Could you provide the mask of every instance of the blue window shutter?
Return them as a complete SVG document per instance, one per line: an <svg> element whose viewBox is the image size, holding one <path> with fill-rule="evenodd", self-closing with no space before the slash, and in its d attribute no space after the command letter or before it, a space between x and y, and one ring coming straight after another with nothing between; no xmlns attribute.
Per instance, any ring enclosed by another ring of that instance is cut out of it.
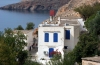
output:
<svg viewBox="0 0 100 65"><path fill-rule="evenodd" d="M49 33L45 33L45 42L49 42Z"/></svg>
<svg viewBox="0 0 100 65"><path fill-rule="evenodd" d="M58 33L54 33L53 36L53 40L54 42L58 42Z"/></svg>
<svg viewBox="0 0 100 65"><path fill-rule="evenodd" d="M49 57L53 57L53 54L52 53L54 52L54 48L49 48Z"/></svg>
<svg viewBox="0 0 100 65"><path fill-rule="evenodd" d="M66 39L70 39L70 30L66 30L65 33L66 33L65 36Z"/></svg>

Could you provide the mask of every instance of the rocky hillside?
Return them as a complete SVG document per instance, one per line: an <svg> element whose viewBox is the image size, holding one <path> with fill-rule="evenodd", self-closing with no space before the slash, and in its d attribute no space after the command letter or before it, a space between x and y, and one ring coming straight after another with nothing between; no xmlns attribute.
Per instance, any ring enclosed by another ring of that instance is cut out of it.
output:
<svg viewBox="0 0 100 65"><path fill-rule="evenodd" d="M85 4L86 5L92 5L96 2L100 2L100 0L70 0L70 2L69 3L64 5L65 6L60 7L56 15L57 16L72 16L77 17L75 16L80 17L79 13L74 11L74 9Z"/></svg>
<svg viewBox="0 0 100 65"><path fill-rule="evenodd" d="M28 10L32 11L37 10L50 10L51 9L58 10L58 8L68 3L70 0L21 0L21 2L13 4L8 5L6 6L0 7L0 9L9 10Z"/></svg>

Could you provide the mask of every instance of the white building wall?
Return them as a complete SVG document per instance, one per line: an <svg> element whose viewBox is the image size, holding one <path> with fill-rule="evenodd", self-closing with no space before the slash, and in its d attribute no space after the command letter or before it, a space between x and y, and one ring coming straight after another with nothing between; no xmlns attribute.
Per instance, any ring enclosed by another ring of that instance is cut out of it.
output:
<svg viewBox="0 0 100 65"><path fill-rule="evenodd" d="M75 26L74 29L74 46L76 46L79 40L80 30L79 26Z"/></svg>
<svg viewBox="0 0 100 65"><path fill-rule="evenodd" d="M87 31L87 29L85 27L84 23L85 21L81 18L79 19L78 20L78 21L80 25L80 31Z"/></svg>
<svg viewBox="0 0 100 65"><path fill-rule="evenodd" d="M63 55L64 53L63 54L64 40L64 27L39 27L38 30L39 31L38 34L38 60L40 61L41 58L50 59L48 54L47 57L44 53L44 51L47 51L49 54L49 48L54 48L54 50L57 50L57 48L59 52L60 51ZM58 42L53 42L53 33L56 32L58 33ZM49 42L44 42L44 38L45 40L44 35L45 32L48 32L49 34ZM41 59L41 61L42 61L42 60Z"/></svg>
<svg viewBox="0 0 100 65"><path fill-rule="evenodd" d="M38 41L39 39L38 44L40 46L44 46L42 45L51 46L58 46L63 44L64 42L63 43L64 37L64 27L39 27L39 28L38 32L39 30L38 37ZM44 33L47 32L49 33L49 42L44 42ZM53 33L56 32L58 33L58 42L53 42ZM56 43L57 43L57 44L56 45Z"/></svg>
<svg viewBox="0 0 100 65"><path fill-rule="evenodd" d="M78 25L76 26L65 26L65 30L70 30L70 39L65 39L66 34L64 34L64 40L65 38L64 42L64 46L68 46L68 50L67 48L68 51L73 50L78 41L78 39L80 31L80 26Z"/></svg>
<svg viewBox="0 0 100 65"><path fill-rule="evenodd" d="M27 46L24 47L24 50L29 50L29 47L33 44L33 31L31 31L27 33L24 33L22 32L25 35L26 39L23 40L27 43ZM17 34L14 34L14 35L17 35ZM21 31L20 31L21 32Z"/></svg>
<svg viewBox="0 0 100 65"><path fill-rule="evenodd" d="M65 30L70 30L70 39L66 39L64 37L65 40L64 42L66 47L67 45L68 47L67 51L68 50L72 50L73 49L75 44L74 43L74 26L67 26L66 25ZM66 35L66 34L65 33L65 35Z"/></svg>
<svg viewBox="0 0 100 65"><path fill-rule="evenodd" d="M33 44L33 31L30 32L26 34L27 40L27 47L29 51L29 47Z"/></svg>
<svg viewBox="0 0 100 65"><path fill-rule="evenodd" d="M63 58L64 53L63 50L63 46L57 46L53 47L45 46L39 46L38 49L38 61L41 63L46 64L46 62L50 60L49 55L49 48L54 48L54 52L55 51L58 49L61 53ZM44 51L47 51L48 54L46 55L45 56ZM41 60L44 59L46 60Z"/></svg>
<svg viewBox="0 0 100 65"><path fill-rule="evenodd" d="M38 35L38 41L39 39L38 44L38 60L41 60L39 59L44 58L49 59L49 57L43 54L45 53L42 52L46 51L49 51L49 48L54 48L54 50L59 49L59 51L63 54L65 53L63 52L64 46L68 46L68 49L66 50L73 50L78 41L78 40L80 29L79 25L75 26L71 26L59 27L39 27L38 32L39 30ZM53 42L53 34L54 32L58 32L58 42ZM45 32L48 32L49 34L49 42L44 42L44 36ZM65 31L66 30L70 30L70 39L65 39L65 34L66 36Z"/></svg>

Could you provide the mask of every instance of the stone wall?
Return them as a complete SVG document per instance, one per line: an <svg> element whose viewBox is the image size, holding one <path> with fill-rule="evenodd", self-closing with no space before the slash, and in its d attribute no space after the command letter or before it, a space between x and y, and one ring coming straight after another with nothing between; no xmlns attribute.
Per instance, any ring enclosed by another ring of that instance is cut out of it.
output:
<svg viewBox="0 0 100 65"><path fill-rule="evenodd" d="M91 61L83 60L82 61L82 65L100 65L100 63Z"/></svg>

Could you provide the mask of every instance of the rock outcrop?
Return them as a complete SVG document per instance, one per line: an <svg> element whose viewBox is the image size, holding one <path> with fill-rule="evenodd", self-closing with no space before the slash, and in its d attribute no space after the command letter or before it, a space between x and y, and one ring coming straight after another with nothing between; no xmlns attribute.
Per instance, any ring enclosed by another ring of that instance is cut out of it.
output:
<svg viewBox="0 0 100 65"><path fill-rule="evenodd" d="M56 15L57 16L67 16L80 17L80 14L79 13L74 11L74 9L81 6L85 4L86 5L92 5L96 2L99 2L100 4L100 0L70 0L69 3L64 5L65 6L60 7Z"/></svg>
<svg viewBox="0 0 100 65"><path fill-rule="evenodd" d="M21 2L13 4L8 5L1 7L0 8L0 9L9 10L27 10L31 11L38 10L50 10L51 9L58 10L59 7L63 6L63 5L68 3L70 0L22 0Z"/></svg>

